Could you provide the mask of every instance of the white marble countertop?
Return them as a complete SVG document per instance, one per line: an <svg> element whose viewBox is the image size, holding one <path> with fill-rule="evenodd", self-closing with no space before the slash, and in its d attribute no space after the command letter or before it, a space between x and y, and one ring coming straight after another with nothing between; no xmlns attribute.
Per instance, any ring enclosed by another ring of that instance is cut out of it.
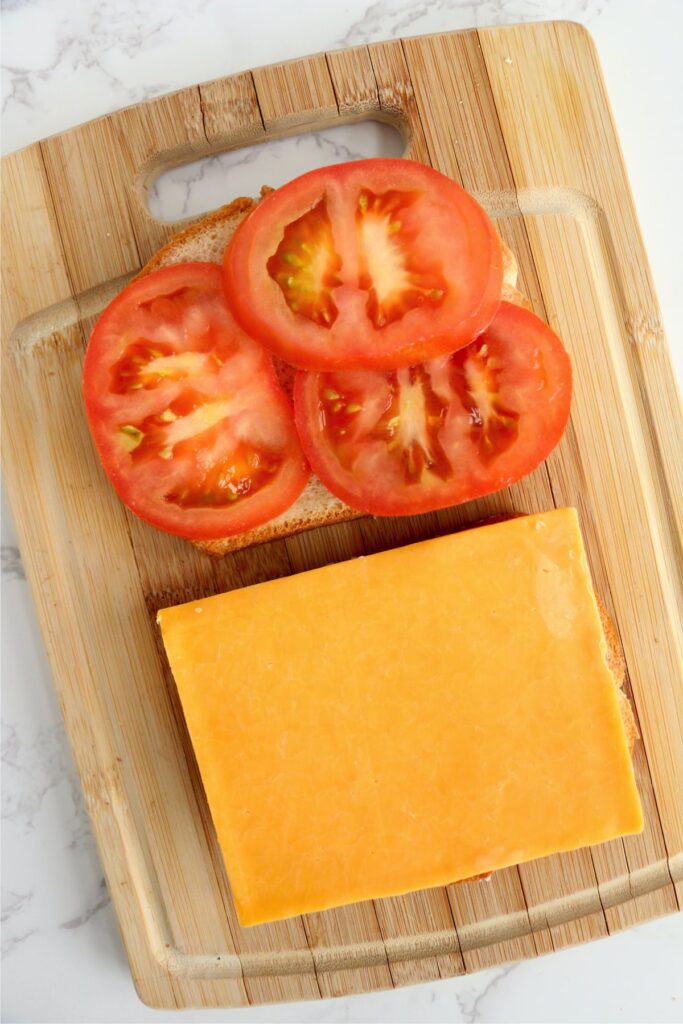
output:
<svg viewBox="0 0 683 1024"><path fill-rule="evenodd" d="M410 989L317 1003L227 1011L186 1011L174 1015L144 1007L135 995L81 797L7 507L2 520L2 855L2 1018L7 1021L384 1021L682 1021L683 1013L683 915L669 917L595 943L538 960ZM682 222L683 128L680 99L683 94L683 4L678 0L361 0L325 5L319 0L145 0L4 0L2 18L3 150L9 151L122 106L187 85L251 67L334 47L457 28L554 18L582 21L595 36L603 65L679 378L683 379L683 303L681 299L679 237ZM160 213L198 212L243 191L255 174L250 155L241 185L239 160L234 157L178 175L154 198ZM277 184L315 159L320 165L344 154L344 144L370 154L391 143L382 131L369 129L349 141L337 135L266 155L260 179Z"/></svg>

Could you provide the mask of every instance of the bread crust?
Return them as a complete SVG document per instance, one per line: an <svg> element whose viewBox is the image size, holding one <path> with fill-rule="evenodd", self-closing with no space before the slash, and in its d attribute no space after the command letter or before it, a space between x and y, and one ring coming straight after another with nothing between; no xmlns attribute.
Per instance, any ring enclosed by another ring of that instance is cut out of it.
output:
<svg viewBox="0 0 683 1024"><path fill-rule="evenodd" d="M216 228L230 230L230 236L248 213L252 212L258 201L248 197L239 197L177 233L163 246L159 249L132 280L136 280L162 267L179 262L188 262L187 257L178 258L183 251L195 241L202 241L209 232Z"/></svg>
<svg viewBox="0 0 683 1024"><path fill-rule="evenodd" d="M608 667L615 681L620 711L627 739L629 751L633 751L635 741L640 737L633 709L624 689L626 676L626 664L623 650L615 624L609 615L599 595L595 594L606 646L606 659Z"/></svg>

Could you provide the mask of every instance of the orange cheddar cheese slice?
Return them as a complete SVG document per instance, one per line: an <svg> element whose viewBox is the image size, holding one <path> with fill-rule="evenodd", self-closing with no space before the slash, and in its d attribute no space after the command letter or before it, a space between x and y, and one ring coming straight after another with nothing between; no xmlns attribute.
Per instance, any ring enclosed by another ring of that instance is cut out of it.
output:
<svg viewBox="0 0 683 1024"><path fill-rule="evenodd" d="M159 620L242 925L251 925L348 903L444 884L550 854L600 842L642 829L642 811L576 512L562 509L490 525L238 590L158 612Z"/></svg>

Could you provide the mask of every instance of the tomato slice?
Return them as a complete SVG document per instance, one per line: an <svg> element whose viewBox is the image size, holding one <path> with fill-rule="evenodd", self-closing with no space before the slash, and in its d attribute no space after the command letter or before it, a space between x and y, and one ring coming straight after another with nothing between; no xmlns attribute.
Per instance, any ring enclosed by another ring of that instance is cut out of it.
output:
<svg viewBox="0 0 683 1024"><path fill-rule="evenodd" d="M300 437L313 471L333 493L355 509L377 515L399 515L431 511L464 502L507 487L534 469L558 443L570 414L571 368L567 353L552 330L528 310L503 302L491 326L466 348L421 364L388 372L366 370L323 373L298 372L295 384L295 415Z"/></svg>
<svg viewBox="0 0 683 1024"><path fill-rule="evenodd" d="M309 369L395 368L416 363L466 346L490 323L500 302L502 279L501 245L488 217L474 199L450 179L420 163L398 159L379 159L347 163L312 171L268 195L241 224L224 254L224 280L229 305L245 330L290 364Z"/></svg>
<svg viewBox="0 0 683 1024"><path fill-rule="evenodd" d="M220 266L208 263L190 263L163 268L131 283L103 312L93 331L86 353L83 382L88 422L103 465L119 496L133 512L159 529L191 539L220 539L259 526L287 509L303 489L310 474L296 434L291 405L278 384L269 355L236 324L224 301Z"/></svg>

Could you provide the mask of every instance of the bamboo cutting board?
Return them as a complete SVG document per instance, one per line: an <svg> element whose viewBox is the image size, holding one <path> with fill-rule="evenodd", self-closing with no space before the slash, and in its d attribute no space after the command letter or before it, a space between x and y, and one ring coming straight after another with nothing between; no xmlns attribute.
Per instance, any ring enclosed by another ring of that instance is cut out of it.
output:
<svg viewBox="0 0 683 1024"><path fill-rule="evenodd" d="M4 226L3 265L4 467L11 503L67 727L138 993L149 1004L163 1007L233 1005L339 995L453 975L591 939L676 909L683 895L683 738L681 542L681 413L649 271L595 51L586 30L569 22L429 36L316 56L227 78L144 103L36 144L3 160ZM511 490L451 511L403 520L357 520L211 561L180 541L152 530L127 513L104 478L89 438L79 389L83 351L94 318L122 284L174 231L147 212L145 190L162 168L213 152L361 117L394 123L406 139L406 154L438 168L478 194L519 259L523 289L569 347L576 375L572 418L563 440L546 464ZM470 883L362 904L252 929L239 928L173 684L165 666L154 621L156 608L441 533L495 512L544 510L558 504L578 507L597 590L617 624L628 663L628 681L642 736L633 754L647 821L642 835L500 871L487 883Z"/></svg>

